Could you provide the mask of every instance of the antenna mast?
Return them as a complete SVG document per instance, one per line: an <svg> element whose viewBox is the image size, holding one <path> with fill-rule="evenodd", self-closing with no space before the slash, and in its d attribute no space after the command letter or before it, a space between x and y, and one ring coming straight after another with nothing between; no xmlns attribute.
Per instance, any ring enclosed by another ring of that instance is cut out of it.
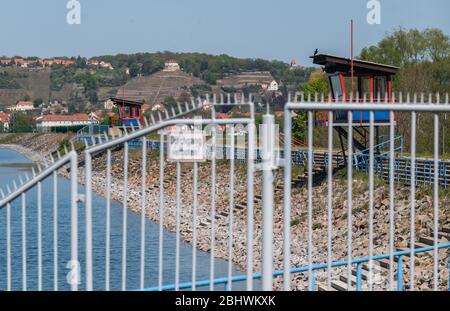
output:
<svg viewBox="0 0 450 311"><path fill-rule="evenodd" d="M354 22L352 18L351 20L351 48L350 46L351 54L351 87L350 85L351 91L351 96L353 96L354 92L354 52L353 54L354 48L354 38Z"/></svg>

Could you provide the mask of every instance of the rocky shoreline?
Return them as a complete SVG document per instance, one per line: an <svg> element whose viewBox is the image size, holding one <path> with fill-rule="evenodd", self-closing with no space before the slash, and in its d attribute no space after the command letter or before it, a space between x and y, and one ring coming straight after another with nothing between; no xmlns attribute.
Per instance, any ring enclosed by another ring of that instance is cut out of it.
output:
<svg viewBox="0 0 450 311"><path fill-rule="evenodd" d="M38 164L43 165L46 163L48 163L48 159L44 158L46 157L34 151L29 148L19 145L15 144L0 144L0 148L5 149L10 149L22 154L33 162Z"/></svg>
<svg viewBox="0 0 450 311"><path fill-rule="evenodd" d="M229 163L218 161L217 167L215 219L214 227L215 257L228 260L230 206L229 189ZM307 195L306 190L293 188L292 195L291 228L291 267L308 265ZM352 258L367 256L368 238L368 190L366 177L357 175L354 179L353 189L352 232ZM333 181L332 246L332 261L347 260L347 190L346 177L336 176ZM211 167L206 163L200 164L198 174L197 243L196 248L211 252ZM327 261L327 184L322 184L313 188L313 242L312 259L313 263L323 263ZM388 253L389 211L389 195L388 186L381 181L377 181L374 199L374 216L373 220L374 240L374 254ZM192 164L181 164L181 189L180 234L182 239L192 245L193 240L192 181ZM409 188L398 184L395 189L395 242L397 248L408 248L410 208ZM145 198L145 209L146 217L159 224L159 168L158 155L149 153L148 157ZM233 208L232 245L232 261L244 271L246 266L247 213L245 209ZM128 196L127 207L137 213L142 213L142 199L141 156L139 152L130 151L128 170ZM173 232L176 228L176 172L174 163L165 162L164 203L164 227ZM418 188L416 200L416 234L428 236L432 233L433 205L432 196L426 188ZM274 269L283 269L283 219L282 192L277 192L275 196L274 217ZM260 271L262 224L260 199L261 177L257 172L255 178L254 250L253 271ZM124 186L123 165L123 150L112 152L112 163L111 198L122 203ZM428 252L416 259L416 288L427 289L431 287L433 258ZM102 196L106 196L106 175L105 171L106 155L93 158L92 186L94 191ZM234 204L245 201L246 191L246 173L245 164L237 163L235 170L235 189ZM447 191L440 199L440 225L450 224L449 195ZM45 152L36 153L31 148L15 145L6 145L10 148L22 153L34 161L44 161ZM441 251L439 255L440 276L442 281L440 288L445 289L448 270L445 251ZM297 274L292 276L292 288L300 291L308 288L307 274ZM317 272L315 282L326 282L326 272ZM383 276L375 289L386 289L386 276ZM344 268L332 269L332 277L337 278L343 273ZM79 167L79 183L84 184L84 167ZM280 289L282 285L281 279L274 279L275 288ZM408 288L408 267L405 267L405 288ZM281 172L275 182L280 182Z"/></svg>

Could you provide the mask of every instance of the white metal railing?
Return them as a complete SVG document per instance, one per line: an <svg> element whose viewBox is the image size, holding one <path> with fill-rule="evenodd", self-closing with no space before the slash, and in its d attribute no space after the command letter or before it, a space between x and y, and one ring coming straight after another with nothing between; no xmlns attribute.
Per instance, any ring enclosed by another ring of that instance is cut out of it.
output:
<svg viewBox="0 0 450 311"><path fill-rule="evenodd" d="M119 137L104 136L101 143L87 144L81 155L72 149L36 173L32 178L11 190L0 201L0 208L6 211L6 289L11 291L13 282L22 279L22 288L27 290L27 267L30 263L26 243L26 194L31 189L37 187L38 289L43 289L43 279L49 276L42 271L42 239L46 230L53 231L53 271L54 289L59 290L58 269L58 173L62 173L70 179L70 274L68 279L72 290L77 290L80 284L80 269L85 274L83 289L94 290L95 272L104 275L104 290L111 290L111 275L120 275L120 288L124 290L137 289L128 287L129 229L128 209L133 207L140 217L138 236L139 240L139 290L194 289L207 285L213 291L219 283L231 291L235 282L245 282L247 291L255 289L254 280L261 279L262 290L283 289L305 289L301 283L292 284L292 274L307 273L307 289L317 290L316 277L323 271L326 275L326 289L331 290L337 277L345 277L347 290L362 288L364 264L368 264L368 289L373 289L372 274L375 262L389 258L388 289L402 289L403 270L410 272L409 289L414 290L415 253L433 251L433 289L440 289L438 250L449 248L439 240L440 227L448 224L439 219L439 181L433 185L433 242L430 248L416 248L416 182L410 183L410 250L396 249L395 216L394 139L397 125L394 118L396 112L411 114L411 166L416 164L416 113L433 113L434 180L439 180L439 114L450 112L450 105L435 103L361 103L313 101L287 102L284 112L284 158L280 159L275 145L276 139L274 117L268 113L263 116L263 125L259 130L261 162L256 162L257 138L253 103L242 96L240 100L227 97L207 99L211 107L211 119L172 118L196 111L203 106L200 102L178 107L178 111L165 112L167 119L150 117L145 127L132 129ZM327 158L334 158L334 115L335 111L348 111L346 158L349 163L345 169L347 173L346 208L346 257L337 259L332 252L337 230L333 226L333 217L339 207L335 205L333 184L336 167L334 161L325 161L326 211L326 227L322 234L326 239L326 249L321 249L318 257L313 232L316 209L313 194L315 169L314 165L315 111L328 114L327 133ZM356 258L353 254L353 233L354 228L353 207L353 111L370 111L369 146L367 233L368 244L364 251L366 257ZM377 254L374 239L377 235L373 220L376 212L374 162L375 128L379 126L374 117L376 111L390 111L390 121L383 125L389 129L390 142L389 165L388 254ZM174 163L174 173L166 168L171 165L164 148L159 148L159 155L150 157L147 145L148 134L159 133L159 144L164 146L166 133L163 129L183 125L192 128L207 129L208 145L212 147L206 162ZM308 115L306 127L308 148L306 163L306 202L294 201L292 161L292 111ZM22 198L22 276L14 275L11 268L14 259L11 254L11 203ZM105 196L104 263L95 258L95 250L103 240L96 239L93 212L96 207L94 203L94 189ZM148 275L146 219L150 213L158 224L156 275ZM174 279L164 279L166 241L163 232L168 218L173 219L171 230L175 231ZM50 190L53 194L53 227L47 228L42 225L43 181L53 177ZM226 161L227 176L217 171L218 161L215 145L222 145L215 130L217 126L227 127L226 137L228 149ZM181 239L187 231L191 237L192 251L189 283L181 277L182 264ZM121 201L121 247L112 250L112 214L113 200ZM215 110L220 106L249 107L249 117L225 119L215 119ZM292 215L303 202L306 229L305 236L292 235ZM198 279L198 250L200 240L209 252L209 256L208 279ZM237 146L247 150L244 182L236 175L235 150ZM242 241L246 244L239 255L245 259L245 274L235 275L231 266L236 259L234 245ZM218 275L215 269L217 255L228 260L226 275ZM274 219L278 213L276 201L282 198L282 210L281 233L275 230ZM142 140L139 155L131 153L129 142ZM111 265L112 254L120 251L120 268ZM239 145L235 125L247 127ZM239 197L245 197L245 209L238 211ZM105 181L103 188L94 187L93 181L100 179ZM409 267L401 268L402 258L409 256ZM84 220L79 224L78 211L83 206ZM78 194L78 183L84 184L84 196ZM299 246L306 251L304 256L295 253ZM416 180L415 169L411 167L411 181ZM149 278L157 281L155 286L147 286ZM218 188L226 188L223 196L217 194ZM85 242L80 245L77 239L84 234ZM210 221L201 224L199 219L205 217ZM282 182L282 192L274 186ZM284 173L281 180L277 177L279 171ZM84 231L79 234L79 225L83 225ZM282 282L274 283L274 278L281 278ZM61 169L70 164L69 172ZM139 168L131 164L140 161ZM84 268L79 267L79 262L84 262ZM255 249L261 249L261 253L255 254Z"/></svg>
<svg viewBox="0 0 450 311"><path fill-rule="evenodd" d="M352 220L353 150L353 126L359 126L352 121L354 111L369 111L370 115L369 130L369 159L368 234L367 262L369 263L369 275L373 275L374 255L374 165L375 124L374 113L378 111L388 111L390 115L389 123L385 124L389 130L390 149L389 156L389 287L392 291L395 287L394 279L395 239L395 213L394 144L396 131L395 112L410 113L411 119L410 129L411 133L411 154L410 217L410 246L409 255L410 259L409 268L410 277L409 284L411 290L415 290L415 281L414 277L416 246L416 184L415 180L417 116L418 113L431 113L434 117L433 149L434 155L433 232L433 289L437 290L439 285L438 262L438 252L440 241L438 236L439 228L439 113L449 113L448 94L445 99L445 103L441 103L438 94L434 102L430 94L428 103L424 103L423 94L419 103L414 95L414 101L410 101L409 94L406 102L395 103L367 101L363 103L343 102L331 102L317 99L299 102L290 102L286 104L284 118L285 143L284 148L285 160L284 193L284 219L285 225L289 221L291 212L291 158L291 111L303 111L307 113L308 145L309 157L307 167L308 182L307 191L308 195L307 214L307 260L309 287L313 291L315 279L313 273L314 264L313 259L313 199L312 192L313 168L314 112L323 112L327 114L328 124L328 154L333 155L333 128L334 112L339 111L348 111L348 117L347 129L348 137L347 158L349 162L347 166L347 274L346 278L348 291L352 288L352 271L354 263L354 258L352 254L352 240L353 224ZM330 160L327 170L328 174L327 179L328 194L327 203L327 274L327 290L332 289L332 279L331 275L333 262L332 258L333 230L332 224L333 210L333 167ZM284 289L288 291L291 287L291 254L290 245L292 244L289 226L284 225ZM271 273L266 273L267 282L271 284ZM368 286L371 290L373 282L369 278ZM269 254L264 254L266 260L270 261Z"/></svg>
<svg viewBox="0 0 450 311"><path fill-rule="evenodd" d="M111 148L120 145L124 145L123 182L123 217L122 272L122 289L126 290L126 275L127 241L126 237L127 227L126 211L128 202L128 156L129 152L128 143L136 139L142 139L142 153L141 182L142 186L141 195L141 245L140 278L140 289L144 290L145 270L144 264L145 252L145 199L147 152L146 135L156 131L160 131L160 143L164 143L164 132L160 130L175 125L209 126L242 124L248 126L248 142L254 141L253 118L253 108L251 103L239 102L236 99L232 106L245 105L250 106L251 118L229 119L214 119L214 106L213 107L213 119L175 119L162 121L123 136L86 149L85 154L86 215L86 289L91 290L93 285L92 230L92 188L91 184L92 178L92 156L107 151L107 183L106 188L110 190L111 156ZM165 206L164 201L164 148L160 148L159 217L160 234L158 263L159 269L158 286L161 290L163 283L162 276L163 264L163 246L162 233L164 221ZM215 207L216 177L215 173L216 167L214 152L211 158L211 212L210 217L211 221L210 266L210 289L214 289L215 233L215 220L216 214ZM177 161L176 166L176 246L175 290L179 288L180 258L180 216L181 204L180 200L181 190L181 164ZM248 243L252 246L252 232L253 178L253 158L248 156L248 174L247 179L248 193L247 206L249 215L248 220ZM193 167L193 212L193 222L197 221L195 214L197 202L197 178L198 164L194 162ZM247 287L251 289L252 283L252 251L249 246L248 251L249 270ZM196 278L195 264L196 259L194 246L193 255L192 285L195 290ZM230 177L230 206L232 205L234 193L233 186L233 173ZM106 261L106 288L109 289L109 265ZM194 222L193 227L194 232L193 245L196 246L196 230L197 226ZM218 105L214 100L213 105L227 106L223 99ZM234 171L234 161L230 162L230 172ZM107 236L109 231L110 220L107 218ZM211 145L215 145L215 135L212 135ZM251 143L249 143L249 153L253 154ZM107 191L107 201L110 202L110 193ZM106 251L109 255L110 250L107 244ZM232 224L232 210L229 217ZM231 270L231 260L230 262L229 275Z"/></svg>
<svg viewBox="0 0 450 311"><path fill-rule="evenodd" d="M34 187L37 187L37 290L43 290L43 279L42 262L43 252L42 239L43 233L42 216L42 195L43 191L42 186L43 181L49 178L53 178L53 185L52 189L54 198L53 203L53 237L54 241L53 248L53 257L54 263L53 268L54 290L58 290L58 206L57 193L58 189L57 172L68 164L70 168L70 175L69 175L71 187L70 192L70 227L71 257L72 263L78 262L78 237L77 204L78 199L77 160L77 154L72 147L72 151L65 150L65 155L56 160L51 158L47 166L43 169L39 164L37 171L33 168L33 177L27 175L23 178L20 177L20 183L18 187L15 181L13 192L7 185L8 193L5 195L1 189L0 209L6 208L6 289L11 291L13 278L12 271L12 263L13 259L11 253L11 204L16 199L21 198L21 207L22 211L21 224L21 241L22 245L21 249L22 263L22 289L27 290L27 267L29 258L27 256L27 223L26 219L27 201L27 192ZM73 291L77 289L77 282L76 279L71 283ZM73 276L77 277L77 270Z"/></svg>

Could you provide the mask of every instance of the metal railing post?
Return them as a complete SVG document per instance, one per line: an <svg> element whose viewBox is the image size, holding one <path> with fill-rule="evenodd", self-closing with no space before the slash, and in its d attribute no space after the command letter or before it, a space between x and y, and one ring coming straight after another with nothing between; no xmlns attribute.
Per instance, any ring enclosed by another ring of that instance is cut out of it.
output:
<svg viewBox="0 0 450 311"><path fill-rule="evenodd" d="M290 251L291 236L290 232L291 210L291 163L291 143L292 139L291 134L291 129L292 123L290 110L286 109L284 116L284 136L285 140L284 145L284 195L283 203L284 205L284 240L283 244L284 276L284 290L289 292L290 288L290 257L291 249Z"/></svg>
<svg viewBox="0 0 450 311"><path fill-rule="evenodd" d="M274 194L274 188L273 184L274 180L273 170L275 167L275 134L274 115L267 114L263 116L262 132L261 133L262 161L261 165L263 173L262 195L263 209L262 213L263 217L262 231L262 239L263 243L262 248L262 290L271 292L273 284L272 274L273 270L273 216Z"/></svg>
<svg viewBox="0 0 450 311"><path fill-rule="evenodd" d="M253 247L254 213L254 170L255 166L254 163L256 158L255 141L256 131L255 124L253 123L248 125L248 142L247 165L247 235L246 239L247 245L247 255L246 270L247 274L246 285L246 290L250 292L253 288L253 280L252 276L253 272Z"/></svg>
<svg viewBox="0 0 450 311"><path fill-rule="evenodd" d="M77 157L77 153L74 151L72 151L70 162L71 199L71 257L72 269L75 264L75 271L72 270L72 276L70 280L71 286L71 291L77 291L79 282L80 267L78 261L78 208L77 204L78 200L78 186Z"/></svg>
<svg viewBox="0 0 450 311"><path fill-rule="evenodd" d="M93 287L93 267L92 244L92 158L90 152L85 152L85 194L86 192L85 198L86 202L85 204L86 212L85 210L86 232L85 240L86 254L86 291L92 291Z"/></svg>

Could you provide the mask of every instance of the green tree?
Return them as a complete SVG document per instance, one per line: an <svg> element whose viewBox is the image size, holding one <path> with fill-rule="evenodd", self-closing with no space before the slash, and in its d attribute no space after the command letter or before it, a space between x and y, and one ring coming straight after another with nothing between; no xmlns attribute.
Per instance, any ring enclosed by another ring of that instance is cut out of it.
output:
<svg viewBox="0 0 450 311"><path fill-rule="evenodd" d="M360 58L366 60L399 66L400 68L394 79L393 90L405 93L433 93L437 92L444 93L450 92L450 37L438 29L428 29L421 31L415 29L407 30L400 28L389 34L376 45L368 47L362 50ZM417 123L421 129L417 131L417 152L430 153L431 148L429 142L433 140L432 136L433 130L433 120L430 115L418 114L417 119ZM400 113L398 117L398 133L404 136L405 144L406 149L410 148L409 144L411 132L411 119L409 114L402 114Z"/></svg>
<svg viewBox="0 0 450 311"><path fill-rule="evenodd" d="M162 69L163 69L163 63L154 59L149 59L144 62L143 63L142 70L142 74L145 75L150 75ZM131 74L131 69L130 72Z"/></svg>
<svg viewBox="0 0 450 311"><path fill-rule="evenodd" d="M33 103L33 107L36 108L40 107L42 105L43 101L41 98L38 98L34 100Z"/></svg>
<svg viewBox="0 0 450 311"><path fill-rule="evenodd" d="M102 118L101 123L101 125L111 125L111 117L107 115L106 116Z"/></svg>
<svg viewBox="0 0 450 311"><path fill-rule="evenodd" d="M130 76L131 77L133 77L131 78L138 76L139 73L141 73L141 68L138 64L134 63L130 66L129 70Z"/></svg>
<svg viewBox="0 0 450 311"><path fill-rule="evenodd" d="M292 118L292 135L295 139L299 139L304 141L306 137L307 123L307 114L304 112L300 112Z"/></svg>
<svg viewBox="0 0 450 311"><path fill-rule="evenodd" d="M15 113L13 116L12 120L11 129L12 132L32 132L33 128L33 122L31 117L23 113Z"/></svg>
<svg viewBox="0 0 450 311"><path fill-rule="evenodd" d="M76 66L78 68L83 69L87 68L86 58L84 58L80 56L79 55L76 59L75 67Z"/></svg>
<svg viewBox="0 0 450 311"><path fill-rule="evenodd" d="M429 58L434 62L438 62L444 60L450 56L450 44L449 37L442 32L441 30L437 29L427 29L423 32L423 36L426 43L425 45Z"/></svg>
<svg viewBox="0 0 450 311"><path fill-rule="evenodd" d="M164 51L165 52L150 53L124 54L101 56L97 59L112 63L115 68L121 69L130 68L130 77L134 77L140 73L147 75L162 69L164 62L168 59L176 59L185 72L191 74L204 80L211 84L215 84L217 80L221 78L226 74L234 74L245 71L269 71L277 81L282 81L284 85L293 86L292 90L297 88L299 84L304 83L308 77L311 69L307 68L299 70L290 70L289 64L279 61L271 61L260 59L242 59L231 57L227 55L210 55L202 53L175 53ZM141 69L138 64L143 64Z"/></svg>
<svg viewBox="0 0 450 311"><path fill-rule="evenodd" d="M316 94L320 96L320 95L324 94L323 95L327 96L329 92L329 84L328 79L324 72L321 70L317 70L319 71L312 72L309 79L307 83L302 86L299 87L299 91L304 93L305 98L306 97L311 96L313 99Z"/></svg>
<svg viewBox="0 0 450 311"><path fill-rule="evenodd" d="M314 98L316 95L321 96L321 95L328 96L329 92L329 85L328 78L322 70L318 70L311 73L308 82L302 86L299 87L299 91L304 93L305 99L309 97ZM292 122L292 134L294 138L299 139L304 141L306 136L307 124L307 116L305 111L299 111L297 115L293 117Z"/></svg>
<svg viewBox="0 0 450 311"><path fill-rule="evenodd" d="M175 99L171 96L168 96L164 98L164 107L167 109L171 109L172 107L175 108L177 107L177 103Z"/></svg>
<svg viewBox="0 0 450 311"><path fill-rule="evenodd" d="M191 95L195 98L211 92L211 86L207 84L197 84L190 87L190 89Z"/></svg>
<svg viewBox="0 0 450 311"><path fill-rule="evenodd" d="M448 36L438 29L427 29L423 31L419 31L415 29L407 30L400 28L385 37L375 46L371 46L363 49L360 56L360 59L399 66L400 70L394 79L394 89L405 92L450 92L450 81L448 73L448 69L450 65L450 41Z"/></svg>
<svg viewBox="0 0 450 311"><path fill-rule="evenodd" d="M251 94L255 94L260 93L262 89L260 85L246 85L242 88L242 92L243 92L245 97L247 97Z"/></svg>

